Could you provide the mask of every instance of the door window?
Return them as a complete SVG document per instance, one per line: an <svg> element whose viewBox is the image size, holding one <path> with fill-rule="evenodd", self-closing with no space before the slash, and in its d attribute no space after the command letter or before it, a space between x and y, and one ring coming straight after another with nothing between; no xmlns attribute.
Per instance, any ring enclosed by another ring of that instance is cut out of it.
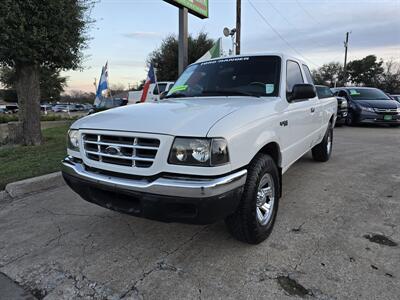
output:
<svg viewBox="0 0 400 300"><path fill-rule="evenodd" d="M312 75L308 67L308 66L303 64L302 66L308 83L310 84L314 84L313 80Z"/></svg>
<svg viewBox="0 0 400 300"><path fill-rule="evenodd" d="M296 62L292 61L288 60L290 61L287 61L287 93L289 94L292 92L293 88L296 84L302 84L305 82L304 81L299 64Z"/></svg>

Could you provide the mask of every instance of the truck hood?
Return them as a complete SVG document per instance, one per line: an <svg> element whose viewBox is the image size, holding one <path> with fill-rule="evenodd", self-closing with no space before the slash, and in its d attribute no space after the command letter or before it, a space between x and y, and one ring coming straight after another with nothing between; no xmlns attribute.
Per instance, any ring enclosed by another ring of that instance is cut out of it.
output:
<svg viewBox="0 0 400 300"><path fill-rule="evenodd" d="M71 127L77 129L88 129L109 130L164 134L178 136L194 136L205 137L212 126L221 119L244 106L254 103L258 103L262 100L252 97L203 97L201 98L183 98L172 100L164 100L159 102L130 105L124 107L116 108L85 117L75 122Z"/></svg>

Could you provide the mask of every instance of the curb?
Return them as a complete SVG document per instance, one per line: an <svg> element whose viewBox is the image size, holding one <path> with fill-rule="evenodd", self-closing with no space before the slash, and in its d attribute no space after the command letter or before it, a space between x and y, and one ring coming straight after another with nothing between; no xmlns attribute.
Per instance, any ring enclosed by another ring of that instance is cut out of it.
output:
<svg viewBox="0 0 400 300"><path fill-rule="evenodd" d="M0 192L0 200L4 200L8 198L19 198L25 195L38 192L52 188L58 187L64 185L64 182L60 171L55 173L45 175L24 180L12 183L6 185L5 190Z"/></svg>

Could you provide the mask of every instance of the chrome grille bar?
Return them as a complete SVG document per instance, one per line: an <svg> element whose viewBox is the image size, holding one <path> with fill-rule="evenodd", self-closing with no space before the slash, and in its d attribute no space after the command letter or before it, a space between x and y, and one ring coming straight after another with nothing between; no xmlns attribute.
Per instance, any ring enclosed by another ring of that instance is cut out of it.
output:
<svg viewBox="0 0 400 300"><path fill-rule="evenodd" d="M154 160L155 159L149 158L145 158L130 156L115 155L107 154L102 152L98 152L88 151L86 149L86 153L89 154L112 158L129 160L130 159L140 161L148 161L153 162Z"/></svg>
<svg viewBox="0 0 400 300"><path fill-rule="evenodd" d="M392 109L385 109L375 108L375 111L381 113L397 113L397 109L396 108Z"/></svg>
<svg viewBox="0 0 400 300"><path fill-rule="evenodd" d="M87 158L91 160L106 164L113 164L123 166L141 168L148 168L152 166L158 151L161 142L157 139L126 136L115 136L111 134L84 133L82 136L83 150Z"/></svg>
<svg viewBox="0 0 400 300"><path fill-rule="evenodd" d="M109 146L122 146L127 148L140 149L157 150L158 150L158 147L142 146L137 145L133 144L132 145L126 144L119 144L102 142L94 141L85 141L85 143L90 144L102 145Z"/></svg>

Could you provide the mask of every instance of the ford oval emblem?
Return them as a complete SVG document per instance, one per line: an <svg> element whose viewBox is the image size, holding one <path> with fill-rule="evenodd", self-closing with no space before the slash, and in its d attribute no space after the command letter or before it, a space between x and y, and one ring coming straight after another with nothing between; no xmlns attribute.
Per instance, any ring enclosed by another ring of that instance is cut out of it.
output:
<svg viewBox="0 0 400 300"><path fill-rule="evenodd" d="M105 149L105 153L107 154L114 155L123 156L123 153L121 152L121 148L116 146L109 146Z"/></svg>

